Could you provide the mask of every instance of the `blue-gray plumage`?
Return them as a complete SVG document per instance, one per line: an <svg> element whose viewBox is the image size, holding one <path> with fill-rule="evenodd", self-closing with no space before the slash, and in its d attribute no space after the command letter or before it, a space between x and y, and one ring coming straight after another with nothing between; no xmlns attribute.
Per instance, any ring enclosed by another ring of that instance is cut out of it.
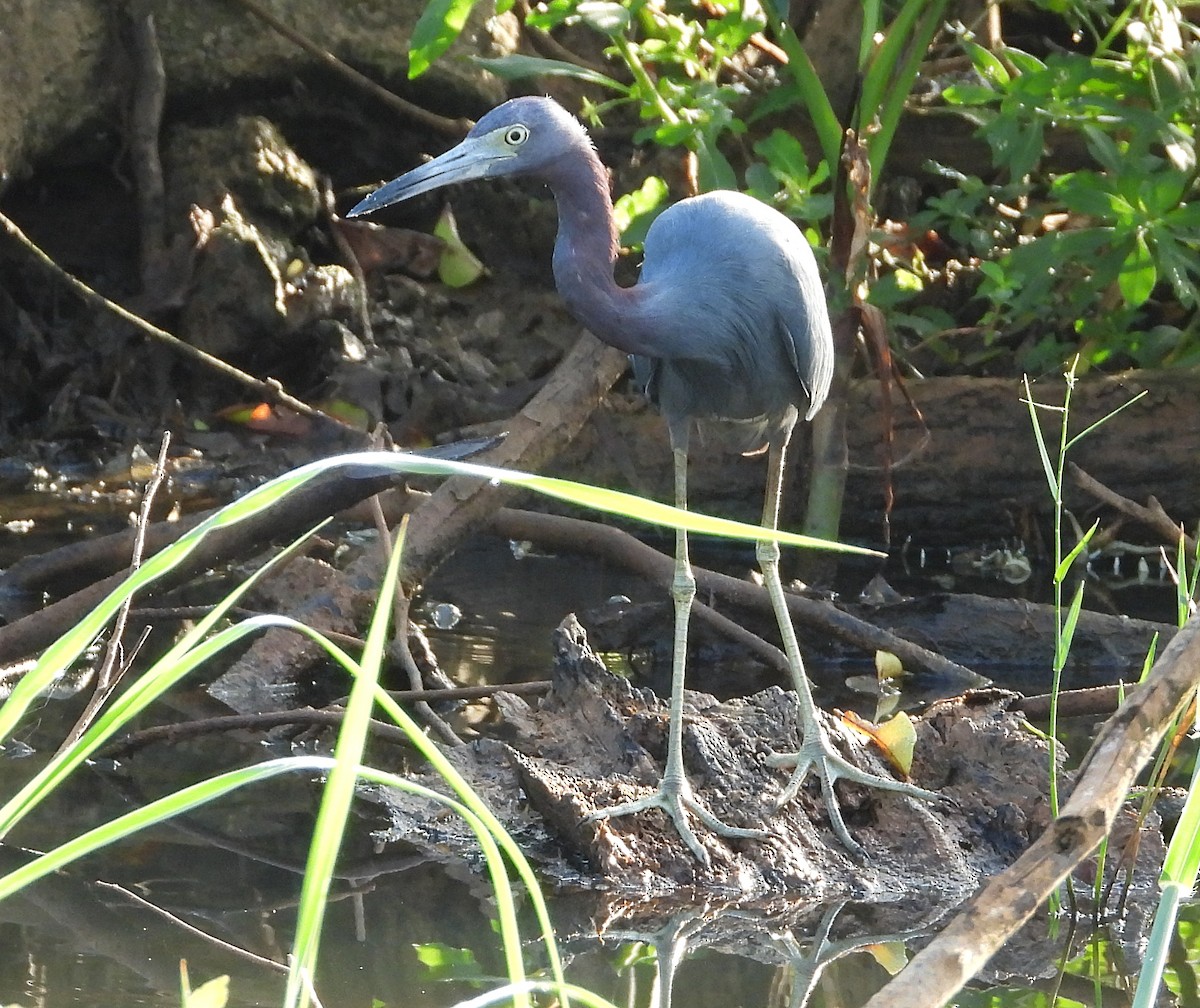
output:
<svg viewBox="0 0 1200 1008"><path fill-rule="evenodd" d="M541 179L555 195L560 223L552 261L556 286L570 312L601 340L633 356L634 369L667 422L674 456L676 504L686 508L686 461L692 422L711 419L735 422L743 450L768 449L768 479L762 524L776 528L787 443L798 417L813 418L827 396L833 368L833 346L825 298L812 249L797 227L779 212L744 194L720 191L683 200L660 214L647 233L640 281L625 289L613 280L618 244L607 175L583 126L550 98L514 98L486 114L456 148L375 190L348 213L353 217L446 185L478 178L521 175ZM819 776L832 828L851 852L862 853L845 826L831 785L839 778L929 799L933 793L858 769L838 754L824 734L804 671L778 571L779 544L766 539L757 551L799 698L803 742L798 753L773 756L774 765L796 767L777 804L792 800L811 767ZM674 662L666 770L658 789L648 797L592 813L597 820L657 807L666 812L695 856L707 865L709 855L688 821L686 809L717 834L741 838L763 838L763 830L727 826L693 797L682 763L683 687L689 613L695 590L684 532L676 541Z"/></svg>

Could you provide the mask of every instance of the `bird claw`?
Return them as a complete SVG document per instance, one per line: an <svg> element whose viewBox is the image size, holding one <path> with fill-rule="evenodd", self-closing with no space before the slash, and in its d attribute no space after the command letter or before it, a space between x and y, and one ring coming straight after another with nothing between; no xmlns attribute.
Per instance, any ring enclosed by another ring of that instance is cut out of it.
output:
<svg viewBox="0 0 1200 1008"><path fill-rule="evenodd" d="M820 779L822 794L833 832L853 856L860 860L865 858L865 849L851 837L841 814L833 784L838 779L931 802L942 802L946 800L944 796L909 783L862 770L834 751L819 728L814 737L806 738L797 752L773 754L767 758L768 765L779 767L794 767L788 783L775 804L776 813L795 798L811 768Z"/></svg>
<svg viewBox="0 0 1200 1008"><path fill-rule="evenodd" d="M661 809L673 823L681 838L699 862L707 869L711 864L710 858L687 820L686 812L690 811L710 831L725 837L743 839L765 839L768 834L763 830L730 826L721 821L695 799L687 782L673 783L664 778L654 792L642 798L594 811L584 818L583 822L593 822L637 813L653 808Z"/></svg>

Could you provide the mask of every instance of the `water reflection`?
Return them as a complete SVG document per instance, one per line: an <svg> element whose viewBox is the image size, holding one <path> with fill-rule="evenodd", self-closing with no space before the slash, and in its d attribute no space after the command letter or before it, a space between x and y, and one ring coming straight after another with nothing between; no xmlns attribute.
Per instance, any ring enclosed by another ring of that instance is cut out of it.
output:
<svg viewBox="0 0 1200 1008"><path fill-rule="evenodd" d="M279 968L234 952L233 944L279 962L289 946L299 876L242 855L207 855L197 867L192 848L166 835L90 865L99 875L123 875L125 886L91 882L66 873L48 878L0 905L0 1003L53 1008L178 1005L178 960L186 958L193 984L223 973L232 976L231 1008L279 1004L282 990ZM941 921L939 910L907 903L836 903L745 908L711 905L684 910L606 901L603 894L572 893L555 897L550 909L565 946L569 979L629 1008L860 1008ZM374 1004L445 1008L493 986L433 973L420 959L418 944L464 951L477 976L500 976L504 968L492 925L492 899L485 880L457 865L411 860L367 881L343 881L329 910L320 969L320 992L325 1008L358 1008ZM1067 928L1050 935L1045 917L1039 917L995 963L985 985L959 999L962 1006L1034 1005L1030 986L1053 986ZM1100 942L1081 934L1070 944L1075 961L1062 990L1084 1004L1127 1005L1120 974L1120 943L1102 932ZM1174 969L1186 987L1197 952L1179 951ZM7 871L24 857L17 849L0 847L0 867ZM164 888L164 873L190 862L187 878ZM139 896L146 885L156 891L155 910Z"/></svg>

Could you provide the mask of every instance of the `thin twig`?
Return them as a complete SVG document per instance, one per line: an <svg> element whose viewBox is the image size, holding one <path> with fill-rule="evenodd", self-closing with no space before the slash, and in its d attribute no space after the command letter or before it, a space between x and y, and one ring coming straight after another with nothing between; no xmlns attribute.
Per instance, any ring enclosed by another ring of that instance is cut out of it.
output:
<svg viewBox="0 0 1200 1008"><path fill-rule="evenodd" d="M437 115L400 97L376 83L329 52L275 17L252 0L235 0L244 9L262 21L279 34L307 52L351 83L365 91L405 118L444 134L458 138L464 136L474 123L468 118L451 119Z"/></svg>
<svg viewBox="0 0 1200 1008"><path fill-rule="evenodd" d="M960 909L947 926L868 1002L865 1008L921 1008L948 1003L1073 871L1111 829L1141 768L1152 758L1162 736L1173 725L1175 717L1194 695L1200 675L1200 619L1194 618L1170 641L1148 676L1116 714L1105 723L1076 774L1074 787L1058 818L1008 869L993 877Z"/></svg>
<svg viewBox="0 0 1200 1008"><path fill-rule="evenodd" d="M104 658L96 674L96 686L87 705L59 748L60 753L74 745L90 725L109 698L147 638L150 629L146 627L127 657L123 656L125 631L132 606L132 595L127 595L118 610L107 644ZM165 477L167 456L171 438L169 431L164 431L153 472L145 490L135 525L136 529L129 568L131 573L140 567L144 555L146 531L149 525L152 505Z"/></svg>
<svg viewBox="0 0 1200 1008"><path fill-rule="evenodd" d="M175 352L246 387L269 403L282 405L302 415L334 424L341 429L344 424L285 392L280 382L274 379L259 379L163 330L99 293L60 266L26 236L10 218L0 212L0 228L21 245L36 262L53 275L64 281L89 303L107 310L133 326L142 334L166 346Z"/></svg>
<svg viewBox="0 0 1200 1008"><path fill-rule="evenodd" d="M368 294L368 287L362 266L353 248L342 230L337 224L335 198L330 179L326 176L321 179L321 196L323 209L325 213L327 230L354 278L357 295L355 307L359 317L361 332L364 341L369 344L374 343L373 326L371 321Z"/></svg>
<svg viewBox="0 0 1200 1008"><path fill-rule="evenodd" d="M1098 481L1075 463L1069 461L1066 466L1076 484L1103 503L1107 504L1123 514L1135 520L1160 537L1166 545L1177 548L1182 537L1186 553L1190 556L1195 554L1197 545L1195 538L1186 535L1178 524L1171 519L1154 496L1148 496L1148 504L1144 506L1117 493Z"/></svg>
<svg viewBox="0 0 1200 1008"><path fill-rule="evenodd" d="M285 965L232 944L200 929L124 887L98 879L95 884L103 889L109 890L138 906L163 918L172 925L177 927L235 957L280 973L286 973L288 969Z"/></svg>

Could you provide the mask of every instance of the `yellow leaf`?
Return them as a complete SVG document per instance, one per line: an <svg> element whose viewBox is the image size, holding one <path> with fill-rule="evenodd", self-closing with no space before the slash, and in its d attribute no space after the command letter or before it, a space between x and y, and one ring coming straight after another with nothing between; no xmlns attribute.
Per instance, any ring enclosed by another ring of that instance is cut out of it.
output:
<svg viewBox="0 0 1200 1008"><path fill-rule="evenodd" d="M446 205L434 229L434 234L445 243L438 266L439 280L448 286L457 288L467 286L479 279L485 272L485 267L466 246L459 235L456 222L450 207Z"/></svg>
<svg viewBox="0 0 1200 1008"><path fill-rule="evenodd" d="M875 665L879 680L887 680L901 677L904 672L903 665L897 656L887 651L877 650L875 654Z"/></svg>
<svg viewBox="0 0 1200 1008"><path fill-rule="evenodd" d="M873 724L851 712L841 712L840 717L843 722L871 739L882 751L890 763L906 777L910 772L915 748L915 727L907 714L902 711L888 721L882 724Z"/></svg>
<svg viewBox="0 0 1200 1008"><path fill-rule="evenodd" d="M893 941L865 946L863 950L869 953L890 976L895 976L907 964L906 947L904 943L899 941Z"/></svg>

